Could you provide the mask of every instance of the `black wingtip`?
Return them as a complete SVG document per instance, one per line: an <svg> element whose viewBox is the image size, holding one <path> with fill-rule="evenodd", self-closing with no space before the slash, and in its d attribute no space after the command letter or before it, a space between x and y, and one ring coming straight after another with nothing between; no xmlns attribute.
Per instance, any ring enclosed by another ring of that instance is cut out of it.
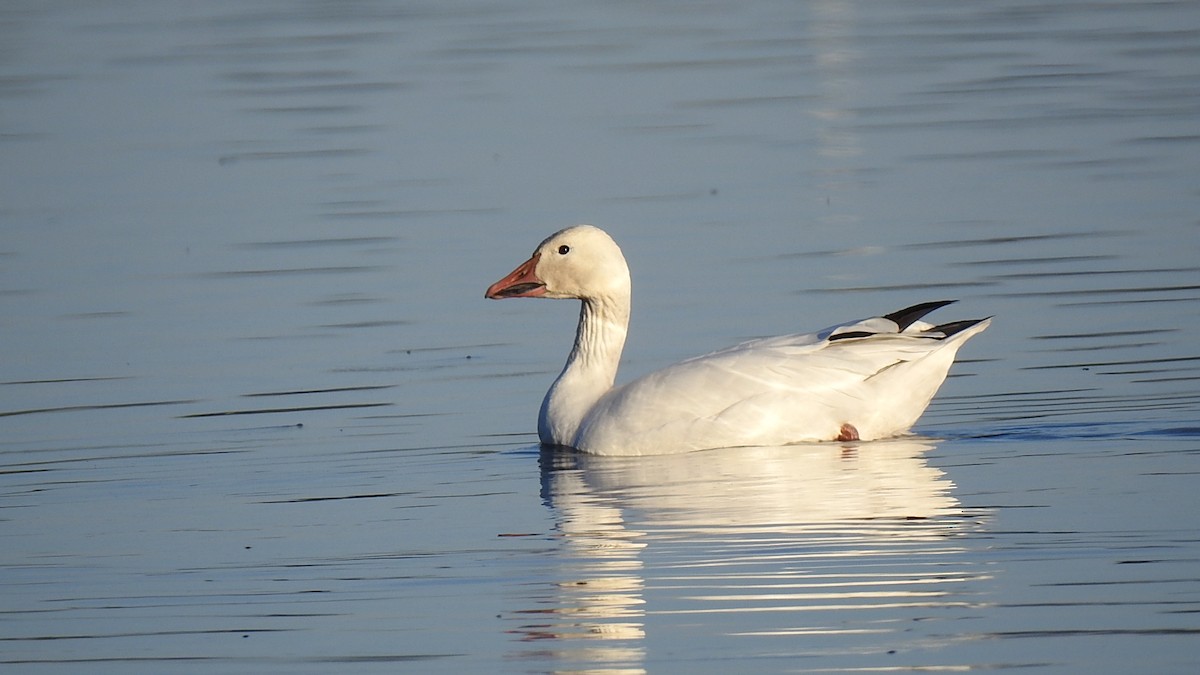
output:
<svg viewBox="0 0 1200 675"><path fill-rule="evenodd" d="M923 303L911 306L883 316L883 318L889 319L897 324L900 332L904 331L915 322L935 310L958 301L956 300L943 300Z"/></svg>
<svg viewBox="0 0 1200 675"><path fill-rule="evenodd" d="M970 328L993 317L987 317L982 319L962 320L942 324L934 327L924 332L933 333L942 333L943 337L940 339L945 339Z"/></svg>
<svg viewBox="0 0 1200 675"><path fill-rule="evenodd" d="M871 337L879 334L865 331L850 331L831 335L826 339L830 342L841 340L850 339Z"/></svg>

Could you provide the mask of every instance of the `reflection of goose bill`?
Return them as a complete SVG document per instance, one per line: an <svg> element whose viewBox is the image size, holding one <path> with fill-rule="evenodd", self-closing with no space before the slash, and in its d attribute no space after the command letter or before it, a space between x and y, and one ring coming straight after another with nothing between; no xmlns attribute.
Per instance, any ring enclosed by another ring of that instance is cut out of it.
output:
<svg viewBox="0 0 1200 675"><path fill-rule="evenodd" d="M633 517L628 511L636 511L641 524L712 526L756 526L806 524L869 518L922 518L959 513L957 501L949 494L952 486L941 471L928 465L923 455L933 444L915 438L847 445L822 444L724 449L684 455L666 455L629 458L560 453L544 461L547 498L564 514L563 530L587 530L604 522L620 523ZM575 471L554 471L554 466L573 466ZM612 514L614 507L625 513Z"/></svg>

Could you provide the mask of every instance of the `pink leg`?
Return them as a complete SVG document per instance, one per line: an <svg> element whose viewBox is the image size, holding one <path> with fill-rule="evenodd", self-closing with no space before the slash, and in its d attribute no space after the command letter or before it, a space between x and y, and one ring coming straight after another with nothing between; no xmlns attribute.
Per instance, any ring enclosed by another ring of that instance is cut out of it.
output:
<svg viewBox="0 0 1200 675"><path fill-rule="evenodd" d="M837 441L843 442L860 440L858 431L851 423L842 423L839 434L834 440Z"/></svg>

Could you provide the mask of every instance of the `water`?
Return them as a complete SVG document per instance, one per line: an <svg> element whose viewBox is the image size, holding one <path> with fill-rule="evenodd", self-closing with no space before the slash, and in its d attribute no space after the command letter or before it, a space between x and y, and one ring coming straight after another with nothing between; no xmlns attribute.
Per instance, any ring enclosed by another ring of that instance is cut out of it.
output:
<svg viewBox="0 0 1200 675"><path fill-rule="evenodd" d="M13 2L0 11L0 438L0 663L13 672L832 672L1020 669L1024 672L1192 672L1200 658L1198 332L1200 12L1193 3L616 3L162 3ZM755 335L805 330L945 296L961 299L942 319L997 315L993 328L972 342L912 439L876 444L718 451L633 461L541 454L533 432L538 402L568 349L576 309L568 303L481 300L483 289L520 262L546 233L577 221L604 225L622 244L634 270L635 306L625 377Z"/></svg>

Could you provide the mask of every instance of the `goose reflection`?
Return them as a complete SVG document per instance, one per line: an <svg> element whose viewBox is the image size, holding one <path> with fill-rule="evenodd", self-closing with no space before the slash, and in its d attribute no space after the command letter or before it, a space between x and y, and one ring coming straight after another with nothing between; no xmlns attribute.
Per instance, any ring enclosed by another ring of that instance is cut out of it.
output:
<svg viewBox="0 0 1200 675"><path fill-rule="evenodd" d="M553 510L560 540L555 581L534 587L530 605L515 612L523 624L515 631L525 641L547 641L524 655L549 658L598 672L641 672L650 619L660 631L670 632L672 625L710 623L706 631L720 636L834 634L847 636L891 632L887 624L913 608L969 606L954 597L953 586L981 576L966 565L958 539L982 514L965 512L951 493L953 484L923 457L933 446L926 440L905 439L852 445L824 444L726 449L681 455L621 458L545 450L541 457L543 500ZM855 626L855 617L872 616Z"/></svg>

